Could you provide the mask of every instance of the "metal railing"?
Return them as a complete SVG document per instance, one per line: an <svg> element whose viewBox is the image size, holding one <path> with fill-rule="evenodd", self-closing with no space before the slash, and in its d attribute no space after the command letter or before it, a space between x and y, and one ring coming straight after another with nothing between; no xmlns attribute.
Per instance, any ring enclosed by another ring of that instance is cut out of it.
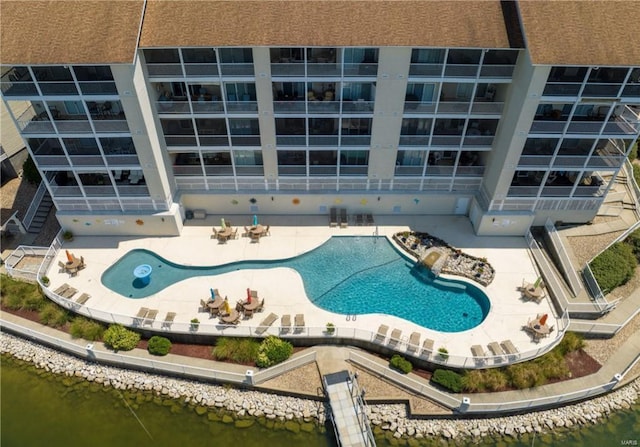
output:
<svg viewBox="0 0 640 447"><path fill-rule="evenodd" d="M581 281L573 267L573 263L571 261L559 235L553 223L550 219L546 220L544 227L557 254L560 261L560 266L564 272L569 283L569 285L574 295L577 296L583 289Z"/></svg>
<svg viewBox="0 0 640 447"><path fill-rule="evenodd" d="M376 445L370 422L367 415L366 406L364 399L365 393L365 389L359 386L356 374L349 373L349 380L347 384L353 401L359 425L362 432L366 447L375 447Z"/></svg>
<svg viewBox="0 0 640 447"><path fill-rule="evenodd" d="M39 256L45 257L49 249L48 247L37 247L20 245L9 255L5 261L5 265L7 272L11 277L18 278L28 282L38 282L38 273L40 269L40 264L33 264L29 266L20 267L19 264L26 256L40 257Z"/></svg>

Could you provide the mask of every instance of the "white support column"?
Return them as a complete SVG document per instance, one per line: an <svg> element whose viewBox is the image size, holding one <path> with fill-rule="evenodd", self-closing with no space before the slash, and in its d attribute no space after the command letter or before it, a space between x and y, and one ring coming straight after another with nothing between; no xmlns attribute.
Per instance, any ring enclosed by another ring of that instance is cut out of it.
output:
<svg viewBox="0 0 640 447"><path fill-rule="evenodd" d="M266 181L273 186L278 174L275 129L272 83L270 67L270 52L269 48L257 47L253 49L253 55L255 75L255 83L259 117L258 118L260 129L264 174Z"/></svg>

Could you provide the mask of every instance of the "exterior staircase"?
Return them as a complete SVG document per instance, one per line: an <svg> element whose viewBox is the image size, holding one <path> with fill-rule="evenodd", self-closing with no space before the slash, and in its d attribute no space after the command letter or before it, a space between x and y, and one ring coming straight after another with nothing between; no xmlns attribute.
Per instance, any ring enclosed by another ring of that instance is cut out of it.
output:
<svg viewBox="0 0 640 447"><path fill-rule="evenodd" d="M35 200L31 205L37 207L34 214L32 219L27 228L28 233L39 233L42 229L46 221L48 215L50 211L53 206L53 202L51 197L47 191L42 196L41 200L37 204Z"/></svg>

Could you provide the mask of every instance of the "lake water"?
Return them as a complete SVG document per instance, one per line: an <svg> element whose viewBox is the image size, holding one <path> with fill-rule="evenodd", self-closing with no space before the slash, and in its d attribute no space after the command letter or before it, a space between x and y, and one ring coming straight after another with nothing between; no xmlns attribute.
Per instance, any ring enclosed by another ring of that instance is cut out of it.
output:
<svg viewBox="0 0 640 447"><path fill-rule="evenodd" d="M223 423L215 413L198 415L193 408L175 401L158 399L150 395L139 397L77 379L55 376L3 355L0 368L2 396L0 404L0 444L4 447L22 447L26 446L69 447L83 446L102 447L120 446L125 447L200 446L279 447L296 446L313 447L336 446L331 430L293 433L270 421L255 421L249 428L237 428L232 424ZM529 436L516 440L512 438L489 439L473 442L449 444L459 446L465 445L529 447L535 446L590 447L640 445L640 405L636 404L631 410L617 413L603 423L544 435ZM416 446L447 446L439 439L422 439ZM379 447L398 445L383 437L376 440Z"/></svg>

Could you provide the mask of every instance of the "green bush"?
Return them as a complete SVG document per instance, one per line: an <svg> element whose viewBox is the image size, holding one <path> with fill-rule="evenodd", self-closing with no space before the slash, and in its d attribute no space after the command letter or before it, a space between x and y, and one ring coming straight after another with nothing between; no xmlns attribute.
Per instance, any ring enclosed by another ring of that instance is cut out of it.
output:
<svg viewBox="0 0 640 447"><path fill-rule="evenodd" d="M105 329L104 325L98 322L82 317L75 317L71 323L70 328L70 333L73 338L81 338L85 340L94 341L101 339L104 333Z"/></svg>
<svg viewBox="0 0 640 447"><path fill-rule="evenodd" d="M636 182L636 185L637 183L640 187L640 165L634 163L632 166L633 170L633 175Z"/></svg>
<svg viewBox="0 0 640 447"><path fill-rule="evenodd" d="M29 155L23 164L23 178L27 180L28 182L36 185L40 183L41 179L40 173L39 173L35 164Z"/></svg>
<svg viewBox="0 0 640 447"><path fill-rule="evenodd" d="M431 379L433 382L438 384L456 393L462 391L462 378L459 374L455 372L450 370L436 369Z"/></svg>
<svg viewBox="0 0 640 447"><path fill-rule="evenodd" d="M507 375L512 385L519 389L530 388L535 386L539 386L546 383L546 379L542 373L540 366L530 362L520 363L511 365L506 368Z"/></svg>
<svg viewBox="0 0 640 447"><path fill-rule="evenodd" d="M103 340L106 345L116 351L122 350L125 351L131 350L135 348L140 340L140 334L129 330L121 325L115 324L110 326L103 334Z"/></svg>
<svg viewBox="0 0 640 447"><path fill-rule="evenodd" d="M171 341L164 337L158 336L154 336L149 339L148 344L148 352L153 355L163 356L168 354L172 346Z"/></svg>
<svg viewBox="0 0 640 447"><path fill-rule="evenodd" d="M52 302L45 304L39 312L39 318L41 323L48 326L55 327L60 327L64 325L69 321L70 317L69 313L63 308Z"/></svg>
<svg viewBox="0 0 640 447"><path fill-rule="evenodd" d="M229 360L238 363L246 363L255 362L257 357L258 351L260 344L257 340L249 338L244 338L222 337L217 339L216 344L212 351L212 356L218 360Z"/></svg>
<svg viewBox="0 0 640 447"><path fill-rule="evenodd" d="M502 390L506 388L509 382L507 376L502 370L493 368L483 371L483 373L485 388L489 391L498 391Z"/></svg>
<svg viewBox="0 0 640 447"><path fill-rule="evenodd" d="M636 230L627 237L624 242L629 245L630 245L635 256L639 263L640 261L640 230Z"/></svg>
<svg viewBox="0 0 640 447"><path fill-rule="evenodd" d="M42 309L44 305L50 302L48 299L46 299L37 285L17 280L7 275L0 275L0 294L3 305L10 309L17 310L25 309L26 310L38 310Z"/></svg>
<svg viewBox="0 0 640 447"><path fill-rule="evenodd" d="M568 377L569 373L569 370L565 360L559 350L554 350L546 354L533 360L532 363L535 367L539 368L540 373L544 378L545 383L549 379L559 379Z"/></svg>
<svg viewBox="0 0 640 447"><path fill-rule="evenodd" d="M585 346L585 342L582 336L574 332L566 332L564 335L562 340L558 346L553 351L559 351L560 355L563 356L570 352L576 351L583 348Z"/></svg>
<svg viewBox="0 0 640 447"><path fill-rule="evenodd" d="M637 261L635 257L631 246L621 242L614 244L598 256L591 262L590 266L595 278L603 292L608 292L625 283L633 277L637 265Z"/></svg>
<svg viewBox="0 0 640 447"><path fill-rule="evenodd" d="M483 370L466 370L461 378L461 383L465 391L474 392L481 392L485 390L485 382Z"/></svg>
<svg viewBox="0 0 640 447"><path fill-rule="evenodd" d="M268 367L284 361L290 357L293 351L293 346L288 342L274 336L269 336L263 340L259 347L256 359L256 365L259 367Z"/></svg>
<svg viewBox="0 0 640 447"><path fill-rule="evenodd" d="M412 363L399 355L394 355L390 361L390 366L395 369L396 369L405 374L407 374L411 372L413 368Z"/></svg>

